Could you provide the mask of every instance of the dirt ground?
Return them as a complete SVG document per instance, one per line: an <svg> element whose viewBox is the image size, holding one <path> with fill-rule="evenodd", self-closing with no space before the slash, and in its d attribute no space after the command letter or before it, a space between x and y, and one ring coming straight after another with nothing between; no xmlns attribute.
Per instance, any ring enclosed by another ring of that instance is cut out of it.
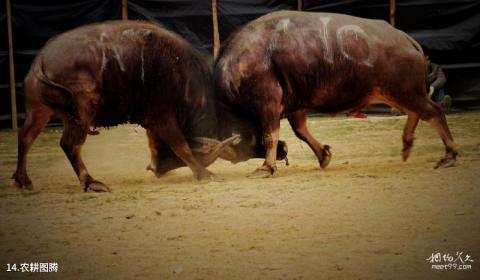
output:
<svg viewBox="0 0 480 280"><path fill-rule="evenodd" d="M10 178L16 164L16 135L10 130L0 130L0 279L32 277L36 279L322 279L480 279L480 112L449 114L449 123L460 151L457 167L436 170L432 168L443 153L443 144L429 123L421 122L417 129L415 146L409 160L405 163L400 160L401 134L406 117L370 116L366 119L353 119L342 117L309 117L309 127L318 140L332 146L333 158L328 168L322 171L308 146L295 138L287 122L282 122L281 136L289 145L290 167L279 161L278 175L267 179L250 179L245 177L263 162L258 159L235 165L219 160L208 169L224 178L223 182L197 183L187 168L181 168L159 179L144 169L150 159L144 129L128 125L101 131L101 135L89 137L83 151L84 159L91 174L111 187L112 193L82 193L72 169L58 144L61 133L59 128L48 128L38 138L29 155L28 169L35 188L32 192L17 190ZM457 271L433 270L427 259L434 253L449 254L455 257L458 251L474 260L471 270ZM19 264L25 262L58 262L59 273L37 273L5 272L7 264Z"/></svg>

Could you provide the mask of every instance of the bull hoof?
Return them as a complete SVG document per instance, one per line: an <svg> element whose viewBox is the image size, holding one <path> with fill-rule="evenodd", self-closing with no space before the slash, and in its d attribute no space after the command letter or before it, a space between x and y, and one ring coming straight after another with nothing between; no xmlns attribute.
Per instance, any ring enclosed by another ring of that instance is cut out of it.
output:
<svg viewBox="0 0 480 280"><path fill-rule="evenodd" d="M224 182L225 180L225 179L213 173L210 174L212 175L203 178L198 180L202 183L207 182Z"/></svg>
<svg viewBox="0 0 480 280"><path fill-rule="evenodd" d="M261 167L256 169L254 172L246 176L249 178L253 178L251 179L258 178L268 178L273 176L277 169L276 167L271 167L267 165L265 165Z"/></svg>
<svg viewBox="0 0 480 280"><path fill-rule="evenodd" d="M444 157L438 161L434 168L435 169L437 169L441 167L443 168L454 167L456 162L456 157L452 156L446 156Z"/></svg>
<svg viewBox="0 0 480 280"><path fill-rule="evenodd" d="M402 158L403 161L406 161L408 159L413 146L413 140L407 141L408 140L403 140Z"/></svg>
<svg viewBox="0 0 480 280"><path fill-rule="evenodd" d="M197 180L203 182L216 181L220 181L222 180L213 173L206 169L205 169L202 171L197 173L195 177L196 177Z"/></svg>
<svg viewBox="0 0 480 280"><path fill-rule="evenodd" d="M153 167L150 163L146 168L147 171L152 171L157 178L159 178L166 174L167 172L171 170L172 169L166 170L162 169L161 171L158 167Z"/></svg>
<svg viewBox="0 0 480 280"><path fill-rule="evenodd" d="M410 148L406 149L403 149L402 152L402 159L404 162L407 161L407 160L409 157L411 150Z"/></svg>
<svg viewBox="0 0 480 280"><path fill-rule="evenodd" d="M110 192L110 188L100 181L92 180L92 181L84 183L82 186L85 192L86 192L89 190L96 192Z"/></svg>
<svg viewBox="0 0 480 280"><path fill-rule="evenodd" d="M21 189L32 190L33 190L33 186L31 180L25 175L18 175L18 173L16 171L12 176L15 182L15 186Z"/></svg>
<svg viewBox="0 0 480 280"><path fill-rule="evenodd" d="M15 186L20 189L22 189L29 190L29 191L33 190L33 186L31 182L22 183L18 181L15 181Z"/></svg>
<svg viewBox="0 0 480 280"><path fill-rule="evenodd" d="M160 177L157 173L157 171L155 167L151 164L149 164L146 166L146 170L148 171L152 171L158 179L159 176Z"/></svg>
<svg viewBox="0 0 480 280"><path fill-rule="evenodd" d="M322 168L326 168L329 164L331 160L332 156L332 154L330 150L330 146L328 145L324 145L324 147L322 150L322 157L319 161L321 169Z"/></svg>

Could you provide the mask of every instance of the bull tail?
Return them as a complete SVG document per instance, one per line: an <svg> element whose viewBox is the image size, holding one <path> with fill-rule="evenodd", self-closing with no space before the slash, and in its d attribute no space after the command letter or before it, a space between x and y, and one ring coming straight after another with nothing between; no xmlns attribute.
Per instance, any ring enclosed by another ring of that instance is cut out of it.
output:
<svg viewBox="0 0 480 280"><path fill-rule="evenodd" d="M60 90L60 91L68 93L70 95L69 98L72 98L74 94L71 90L64 86L60 84L55 82L48 78L43 69L43 64L41 60L39 60L34 66L33 70L33 74L41 81L47 85Z"/></svg>
<svg viewBox="0 0 480 280"><path fill-rule="evenodd" d="M75 100L73 91L63 85L53 81L47 76L43 69L43 64L40 58L34 62L32 70L31 70L33 75L46 85L56 89L60 92L60 96L46 91L43 95L44 102L50 107L64 112L67 116L69 118L77 123L81 122L80 121L80 117L78 115L77 109L74 100ZM95 135L99 133L97 133L89 131L88 134Z"/></svg>
<svg viewBox="0 0 480 280"><path fill-rule="evenodd" d="M422 48L418 42L409 35L406 32L405 35L407 39L417 51L419 51L423 56L424 54L423 50Z"/></svg>

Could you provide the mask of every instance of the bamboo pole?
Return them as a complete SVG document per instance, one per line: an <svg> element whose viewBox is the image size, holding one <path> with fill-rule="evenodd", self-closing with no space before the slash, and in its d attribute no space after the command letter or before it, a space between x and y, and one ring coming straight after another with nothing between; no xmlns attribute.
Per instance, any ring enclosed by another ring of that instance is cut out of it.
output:
<svg viewBox="0 0 480 280"><path fill-rule="evenodd" d="M122 0L122 20L128 20L128 0Z"/></svg>
<svg viewBox="0 0 480 280"><path fill-rule="evenodd" d="M297 0L297 11L302 11L303 9L303 1L301 0Z"/></svg>
<svg viewBox="0 0 480 280"><path fill-rule="evenodd" d="M220 38L218 22L218 21L217 0L212 0L212 11L213 31L213 54L215 60L218 56L220 48Z"/></svg>
<svg viewBox="0 0 480 280"><path fill-rule="evenodd" d="M10 89L11 105L12 123L12 127L15 131L18 127L17 118L17 106L16 97L15 78L14 63L13 48L12 25L11 9L10 0L6 0L7 25L8 33L9 62Z"/></svg>
<svg viewBox="0 0 480 280"><path fill-rule="evenodd" d="M390 7L389 16L390 24L394 27L395 27L395 23L396 7L396 1L394 0L390 0Z"/></svg>

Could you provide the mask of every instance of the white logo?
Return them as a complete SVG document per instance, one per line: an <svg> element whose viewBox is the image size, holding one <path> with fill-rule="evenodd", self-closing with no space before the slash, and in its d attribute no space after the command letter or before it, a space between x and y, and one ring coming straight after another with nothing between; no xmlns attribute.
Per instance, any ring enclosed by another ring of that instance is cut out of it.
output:
<svg viewBox="0 0 480 280"><path fill-rule="evenodd" d="M474 261L472 257L468 254L461 251L457 251L456 254L444 253L437 252L430 255L426 260L432 264L432 269L439 270L470 270Z"/></svg>

